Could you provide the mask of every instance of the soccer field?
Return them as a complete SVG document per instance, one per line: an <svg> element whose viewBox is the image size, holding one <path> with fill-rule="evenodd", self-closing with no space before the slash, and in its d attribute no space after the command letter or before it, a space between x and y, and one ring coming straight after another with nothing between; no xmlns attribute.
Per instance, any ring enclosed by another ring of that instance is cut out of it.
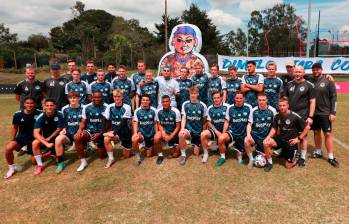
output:
<svg viewBox="0 0 349 224"><path fill-rule="evenodd" d="M220 169L213 166L219 156L214 155L209 158L209 163L203 165L200 158L191 155L185 166L180 166L176 160L166 160L159 166L155 164L156 157L146 159L138 168L132 165L133 158L118 161L108 170L103 168L106 161L99 160L96 152L89 160L89 167L81 174L76 172L79 162L75 153L69 152L66 155L68 167L59 175L55 174L55 164L50 161L46 162L46 169L40 176L34 176L29 156L15 157L16 164L24 166L24 171L16 175L8 181L0 180L0 211L1 223L349 223L349 147L349 118L349 94L338 95L338 110L337 119L334 125L334 135L337 141L335 154L340 164L340 169L332 168L325 159L308 159L305 168L296 167L288 171L276 160L273 169L269 174L258 168L249 171L245 165L239 165L230 152L226 163ZM13 112L17 110L18 105L15 101L13 95L0 95L0 152L2 160L0 164L0 175L6 174L7 168L4 156L4 147L9 138ZM313 149L312 132L308 137L310 143L309 150ZM117 151L117 158L121 158L121 151Z"/></svg>

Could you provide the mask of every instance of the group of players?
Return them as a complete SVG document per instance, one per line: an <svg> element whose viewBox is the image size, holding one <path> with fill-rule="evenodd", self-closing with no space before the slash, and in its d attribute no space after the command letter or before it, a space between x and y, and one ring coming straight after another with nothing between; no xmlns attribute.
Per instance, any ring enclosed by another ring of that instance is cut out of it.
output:
<svg viewBox="0 0 349 224"><path fill-rule="evenodd" d="M82 75L75 62L71 60L67 62L69 71L62 75L58 64L51 65L51 77L41 82L35 78L35 68L27 67L25 71L26 79L18 83L15 90L16 98L20 103L20 109L13 116L12 140L6 146L6 159L9 169L4 178L8 179L21 169L14 164L14 151L19 151L18 156L27 153L32 155L32 161L36 166L33 174L37 175L44 171L42 159L46 157L54 157L57 165L55 173L60 173L65 169L64 156L65 147L74 143L80 162L77 172L83 171L88 165L89 146L91 142L98 148L98 156L102 159L108 157L104 168L110 168L115 162L113 150L114 142L120 142L123 149L123 158L128 158L134 153L134 166L142 164L141 149L145 150L147 158L157 153L156 163L160 164L164 161L163 146L168 146L171 150L169 157L178 158L179 164L185 165L187 158L187 146L192 143L194 155L199 156L202 152L202 162L207 163L210 150L218 149L220 156L215 165L220 166L224 164L227 149L232 148L236 151L239 163L244 164L243 155L248 157L247 169L253 169L255 153L263 155L266 160L264 170L268 172L273 168L272 156L283 156L285 160L285 167L304 166L307 153L307 134L310 129L314 130L315 149L311 157L322 158L322 130L328 155L328 162L335 167L340 166L333 154L332 125L336 115L336 88L331 76L322 74L322 67L320 63L315 63L312 68L312 75L305 77L304 67L294 66L293 61L286 64L287 74L279 78L276 74L278 68L274 62L268 63L266 77L256 72L256 64L253 60L246 63L247 73L240 78L237 75L237 69L232 65L228 70L228 79L219 75L219 65L211 64L209 73L203 72L203 66L199 61L194 65L195 73L191 75L186 67L180 68L180 79L171 78L171 66L164 66L161 70L161 74L154 79L152 70L147 70L143 60L137 62L137 72L128 79L126 66L121 65L117 68L113 63L107 66L107 73L100 69L95 73L94 61L87 61L86 73Z"/></svg>

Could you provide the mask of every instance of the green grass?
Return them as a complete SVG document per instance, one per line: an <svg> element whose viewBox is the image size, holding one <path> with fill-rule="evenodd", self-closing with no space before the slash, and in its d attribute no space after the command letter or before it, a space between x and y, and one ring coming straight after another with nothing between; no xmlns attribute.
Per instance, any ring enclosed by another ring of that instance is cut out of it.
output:
<svg viewBox="0 0 349 224"><path fill-rule="evenodd" d="M276 163L271 173L266 173L261 169L255 168L249 172L245 166L241 166L230 157L221 168L213 168L218 156L211 156L208 164L203 165L198 157L190 156L187 165L182 167L174 160L165 160L162 166L155 165L155 158L145 159L140 167L132 167L132 159L117 161L112 168L107 170L103 168L105 161L98 160L96 153L84 174L79 174L75 171L79 163L74 153L67 153L68 166L61 175L54 174L55 166L51 163L40 176L34 178L32 166L26 165L27 169L22 173L17 174L9 181L0 180L0 209L1 223L272 223L349 223L349 179L348 150L336 145L336 156L342 166L338 169L333 168L324 160L309 160L306 167L287 170L281 165ZM9 138L12 115L17 108L17 104L11 95L0 95L0 132L0 154L4 155L4 147ZM349 111L349 94L339 95L338 115L334 127L334 137L349 145L349 136L348 131L349 121L346 117ZM29 156L14 159L18 165L28 164ZM0 166L0 173L5 174L7 167L4 158ZM309 134L310 148L312 144L312 134ZM120 150L117 157L120 158Z"/></svg>

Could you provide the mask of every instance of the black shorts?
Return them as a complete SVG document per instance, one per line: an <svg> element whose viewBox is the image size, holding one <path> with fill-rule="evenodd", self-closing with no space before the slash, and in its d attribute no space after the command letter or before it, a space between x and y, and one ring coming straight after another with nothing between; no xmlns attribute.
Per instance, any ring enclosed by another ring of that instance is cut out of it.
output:
<svg viewBox="0 0 349 224"><path fill-rule="evenodd" d="M208 129L208 131L209 131L211 135L210 140L215 141L217 141L218 140L216 135L214 131L212 129Z"/></svg>
<svg viewBox="0 0 349 224"><path fill-rule="evenodd" d="M154 145L154 137L147 138L143 136L143 140L145 144L145 147L148 148L152 148Z"/></svg>
<svg viewBox="0 0 349 224"><path fill-rule="evenodd" d="M126 129L128 129L127 131L123 131L119 133L117 131L116 133L118 136L121 142L121 145L125 148L129 149L132 148L132 142L131 138L132 134L129 128Z"/></svg>
<svg viewBox="0 0 349 224"><path fill-rule="evenodd" d="M255 143L254 146L255 144L256 151L258 151L264 153L263 139L262 141L261 139L256 137L257 136L252 135L252 137Z"/></svg>
<svg viewBox="0 0 349 224"><path fill-rule="evenodd" d="M241 137L242 136L235 136L229 131L227 131L228 136L229 134L230 139L230 143L234 141L235 142L234 145L234 149L235 147L238 151L242 152L245 152L245 147L244 142L245 136Z"/></svg>
<svg viewBox="0 0 349 224"><path fill-rule="evenodd" d="M197 134L191 133L188 129L188 131L190 135L190 137L191 143L199 147L201 146L201 136L199 135L195 135Z"/></svg>
<svg viewBox="0 0 349 224"><path fill-rule="evenodd" d="M32 136L18 135L17 135L15 139L15 141L21 146L19 147L27 146L27 150L28 154L32 155L33 154L32 149L32 143L34 139Z"/></svg>
<svg viewBox="0 0 349 224"><path fill-rule="evenodd" d="M65 135L69 140L71 145L72 144L74 143L74 134L66 133Z"/></svg>
<svg viewBox="0 0 349 224"><path fill-rule="evenodd" d="M278 136L276 136L272 139L274 139L277 145L275 148L282 148L282 156L289 162L293 162L295 159L298 148L298 145L290 145L289 142L282 139Z"/></svg>
<svg viewBox="0 0 349 224"><path fill-rule="evenodd" d="M178 145L179 143L179 139L177 134L176 136L175 136L168 142L168 146L173 147L174 145Z"/></svg>
<svg viewBox="0 0 349 224"><path fill-rule="evenodd" d="M331 132L332 130L332 123L329 119L329 115L314 115L313 124L312 122L311 129L314 130L322 130L324 132Z"/></svg>
<svg viewBox="0 0 349 224"><path fill-rule="evenodd" d="M102 133L95 141L93 141L97 146L99 148L104 148L104 137ZM90 130L85 130L89 135L91 140L92 135L96 133L92 132L88 131Z"/></svg>

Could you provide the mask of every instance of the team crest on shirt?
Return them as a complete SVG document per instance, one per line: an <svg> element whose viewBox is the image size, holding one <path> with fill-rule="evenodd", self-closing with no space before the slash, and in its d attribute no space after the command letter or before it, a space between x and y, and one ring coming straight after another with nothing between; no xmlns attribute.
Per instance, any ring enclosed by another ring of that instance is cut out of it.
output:
<svg viewBox="0 0 349 224"><path fill-rule="evenodd" d="M94 114L97 116L99 116L99 113Z"/></svg>
<svg viewBox="0 0 349 224"><path fill-rule="evenodd" d="M25 87L24 91L25 89L25 91L29 91L28 87Z"/></svg>
<svg viewBox="0 0 349 224"><path fill-rule="evenodd" d="M303 85L301 88L300 86L300 90L302 93L305 89L305 87Z"/></svg>
<svg viewBox="0 0 349 224"><path fill-rule="evenodd" d="M39 115L34 115L34 119L36 120L38 116Z"/></svg>
<svg viewBox="0 0 349 224"><path fill-rule="evenodd" d="M59 83L62 87L65 83L63 81L60 81Z"/></svg>
<svg viewBox="0 0 349 224"><path fill-rule="evenodd" d="M21 118L21 122L24 122L24 120L25 119Z"/></svg>
<svg viewBox="0 0 349 224"><path fill-rule="evenodd" d="M325 83L321 82L323 83L320 83L320 87L323 87L321 88L325 87Z"/></svg>
<svg viewBox="0 0 349 224"><path fill-rule="evenodd" d="M274 88L277 88L277 85L275 83Z"/></svg>
<svg viewBox="0 0 349 224"><path fill-rule="evenodd" d="M38 86L35 86L36 91L37 90L40 90L40 86L36 85Z"/></svg>
<svg viewBox="0 0 349 224"><path fill-rule="evenodd" d="M288 125L291 123L289 119L286 119L285 123Z"/></svg>
<svg viewBox="0 0 349 224"><path fill-rule="evenodd" d="M54 81L51 81L49 85L50 86L54 86Z"/></svg>
<svg viewBox="0 0 349 224"><path fill-rule="evenodd" d="M152 117L151 113L148 117L151 119Z"/></svg>
<svg viewBox="0 0 349 224"><path fill-rule="evenodd" d="M243 115L246 116L247 114L247 112L243 112Z"/></svg>
<svg viewBox="0 0 349 224"><path fill-rule="evenodd" d="M58 117L54 117L54 121L57 122L58 121Z"/></svg>
<svg viewBox="0 0 349 224"><path fill-rule="evenodd" d="M271 117L267 117L267 120L271 120Z"/></svg>
<svg viewBox="0 0 349 224"><path fill-rule="evenodd" d="M198 111L198 114L201 114L201 111Z"/></svg>
<svg viewBox="0 0 349 224"><path fill-rule="evenodd" d="M83 91L83 88L80 88L80 91Z"/></svg>
<svg viewBox="0 0 349 224"><path fill-rule="evenodd" d="M295 88L295 86L292 86L290 89L291 92L293 92Z"/></svg>

